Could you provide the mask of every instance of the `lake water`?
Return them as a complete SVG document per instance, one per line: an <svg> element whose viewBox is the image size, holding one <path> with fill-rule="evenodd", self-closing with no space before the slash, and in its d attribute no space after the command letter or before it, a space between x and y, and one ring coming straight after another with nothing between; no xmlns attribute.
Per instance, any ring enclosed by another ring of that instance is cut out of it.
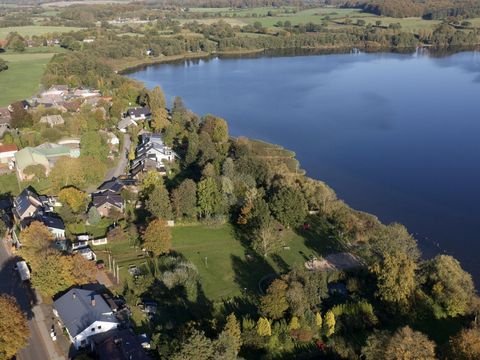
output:
<svg viewBox="0 0 480 360"><path fill-rule="evenodd" d="M480 277L480 52L464 52L444 57L434 57L424 53L404 54L349 54L221 59L199 60L153 66L131 73L131 77L143 81L149 88L160 84L170 101L177 95L182 97L189 108L200 114L211 113L228 119L230 133L265 140L295 151L302 166L309 176L326 181L352 207L375 214L384 222L396 221L405 224L418 240L425 256L446 252L460 259L463 267L474 275L479 285Z"/></svg>

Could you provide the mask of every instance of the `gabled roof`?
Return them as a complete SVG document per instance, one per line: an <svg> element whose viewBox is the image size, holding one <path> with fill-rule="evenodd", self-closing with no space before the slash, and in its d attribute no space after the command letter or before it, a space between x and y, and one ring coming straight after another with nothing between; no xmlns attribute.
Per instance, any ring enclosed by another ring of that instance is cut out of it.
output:
<svg viewBox="0 0 480 360"><path fill-rule="evenodd" d="M101 321L105 322L118 323L117 319L113 314L111 309L101 295L93 291L77 288L73 288L54 302L54 307L57 311L60 318L67 329L71 337L75 337L96 321Z"/></svg>
<svg viewBox="0 0 480 360"><path fill-rule="evenodd" d="M102 334L96 335L94 338L96 352L100 360L128 360L132 359L139 360L147 360L151 359L145 352L142 347L141 342L131 329L126 329L122 330L116 330Z"/></svg>
<svg viewBox="0 0 480 360"><path fill-rule="evenodd" d="M120 194L105 192L107 193L102 193L92 194L92 200L93 206L97 207L97 208L105 204L109 204L116 207L120 209L123 207L123 200Z"/></svg>
<svg viewBox="0 0 480 360"><path fill-rule="evenodd" d="M47 116L42 116L40 120L40 123L47 123L51 125L51 126L60 125L64 124L65 122L62 116L60 115L45 115Z"/></svg>
<svg viewBox="0 0 480 360"><path fill-rule="evenodd" d="M145 106L146 107L138 107L132 108L127 110L127 115L133 117L140 117L144 116L146 117L151 115L151 111L150 111L149 107Z"/></svg>
<svg viewBox="0 0 480 360"><path fill-rule="evenodd" d="M124 186L117 178L111 178L113 179L107 181L100 185L97 191L98 192L104 192L106 191L116 193L120 193Z"/></svg>
<svg viewBox="0 0 480 360"><path fill-rule="evenodd" d="M48 143L44 143L34 148L30 147L27 147L15 153L15 159L17 168L23 170L27 167L31 165L35 165L39 164L43 165L47 170L49 166L48 158L64 156L70 156L71 152L69 148L65 146L61 145L54 144Z"/></svg>
<svg viewBox="0 0 480 360"><path fill-rule="evenodd" d="M131 125L135 125L136 127L137 123L134 120L129 117L126 117L122 119L117 123L117 128L120 130L124 129Z"/></svg>
<svg viewBox="0 0 480 360"><path fill-rule="evenodd" d="M36 192L31 187L27 187L14 199L14 203L15 211L19 217L22 217L31 205L35 206L37 209L42 206L41 200Z"/></svg>
<svg viewBox="0 0 480 360"><path fill-rule="evenodd" d="M57 215L52 213L47 213L49 214L39 214L33 217L30 217L23 220L21 224L22 228L28 227L32 222L37 221L41 222L46 226L49 228L61 230L65 230L65 226L62 219Z"/></svg>

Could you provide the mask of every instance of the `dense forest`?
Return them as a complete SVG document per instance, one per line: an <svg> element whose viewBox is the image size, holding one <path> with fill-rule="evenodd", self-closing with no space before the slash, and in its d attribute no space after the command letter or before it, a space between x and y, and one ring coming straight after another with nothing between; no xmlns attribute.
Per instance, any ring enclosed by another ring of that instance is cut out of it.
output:
<svg viewBox="0 0 480 360"><path fill-rule="evenodd" d="M443 19L447 17L455 17L460 16L466 18L477 17L480 13L480 2L475 0L431 0L427 1L411 0L390 0L354 1L350 1L339 3L345 7L360 8L367 12L379 15L401 18L406 17L422 17L426 19Z"/></svg>

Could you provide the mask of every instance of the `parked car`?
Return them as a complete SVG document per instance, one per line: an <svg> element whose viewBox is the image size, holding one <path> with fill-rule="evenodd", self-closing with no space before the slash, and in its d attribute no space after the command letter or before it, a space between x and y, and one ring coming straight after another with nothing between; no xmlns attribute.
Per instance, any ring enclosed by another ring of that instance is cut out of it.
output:
<svg viewBox="0 0 480 360"><path fill-rule="evenodd" d="M141 270L135 265L130 265L128 268L128 270L129 274L135 277L141 275Z"/></svg>

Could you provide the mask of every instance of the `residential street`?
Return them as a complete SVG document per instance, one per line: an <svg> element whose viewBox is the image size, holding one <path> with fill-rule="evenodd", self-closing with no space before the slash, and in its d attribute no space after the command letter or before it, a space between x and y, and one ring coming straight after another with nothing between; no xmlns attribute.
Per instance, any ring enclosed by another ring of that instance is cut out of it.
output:
<svg viewBox="0 0 480 360"><path fill-rule="evenodd" d="M56 348L50 337L47 325L52 323L51 318L52 314L48 312L48 306L39 304L34 306L35 297L31 289L26 285L22 283L17 273L13 268L16 262L15 258L9 254L6 242L2 239L0 242L0 294L8 294L15 297L21 308L26 314L28 319L28 325L30 329L31 335L28 346L21 350L17 356L17 360L39 360L48 359L55 360L66 359L62 356L59 356Z"/></svg>

